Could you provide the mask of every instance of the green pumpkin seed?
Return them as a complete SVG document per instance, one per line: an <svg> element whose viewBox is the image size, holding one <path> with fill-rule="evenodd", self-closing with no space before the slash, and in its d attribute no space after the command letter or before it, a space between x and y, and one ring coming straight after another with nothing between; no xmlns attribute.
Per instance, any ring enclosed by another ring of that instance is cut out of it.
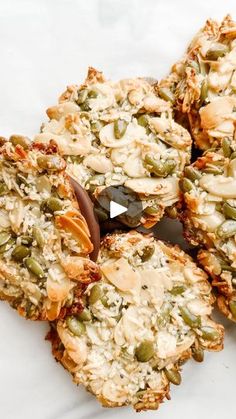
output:
<svg viewBox="0 0 236 419"><path fill-rule="evenodd" d="M84 308L82 312L78 315L77 316L78 320L83 321L81 322L86 321L90 321L92 318L90 310L86 308Z"/></svg>
<svg viewBox="0 0 236 419"><path fill-rule="evenodd" d="M146 246L146 247L142 249L142 255L140 256L141 260L143 263L149 260L153 255L155 251L155 246L153 245L154 246L149 245L151 246Z"/></svg>
<svg viewBox="0 0 236 419"><path fill-rule="evenodd" d="M25 259L25 264L28 270L36 276L41 279L45 277L45 273L43 269L39 263L38 264L37 260L32 257L27 257L29 258Z"/></svg>
<svg viewBox="0 0 236 419"><path fill-rule="evenodd" d="M213 328L214 327L207 326L205 326L201 328L202 335L201 335L204 340L213 341L218 339L220 335L219 334L218 330Z"/></svg>
<svg viewBox="0 0 236 419"><path fill-rule="evenodd" d="M217 228L216 233L217 234L219 238L224 239L228 238L236 234L236 221L232 220L226 220Z"/></svg>
<svg viewBox="0 0 236 419"><path fill-rule="evenodd" d="M123 120L119 119L115 121L114 122L114 135L116 139L121 139L124 135L127 129L128 124L129 123Z"/></svg>
<svg viewBox="0 0 236 419"><path fill-rule="evenodd" d="M32 233L35 240L39 248L43 248L43 247L45 243L44 235L43 234L42 230L38 227L33 227L33 229Z"/></svg>
<svg viewBox="0 0 236 419"><path fill-rule="evenodd" d="M100 285L99 284L95 284L91 289L90 292L89 299L88 297L89 304L93 305L94 304L102 298L103 294L104 294L102 289Z"/></svg>
<svg viewBox="0 0 236 419"><path fill-rule="evenodd" d="M236 302L235 300L231 300L229 303L229 307L232 314L235 319L236 319Z"/></svg>
<svg viewBox="0 0 236 419"><path fill-rule="evenodd" d="M0 196L2 196L8 193L9 191L9 189L7 187L5 183L1 182L0 183Z"/></svg>
<svg viewBox="0 0 236 419"><path fill-rule="evenodd" d="M192 350L192 355L193 359L197 362L203 362L204 358L204 352L202 348L201 347L195 348L197 347L193 347Z"/></svg>
<svg viewBox="0 0 236 419"><path fill-rule="evenodd" d="M84 103L87 97L88 93L89 92L85 89L81 89L83 90L78 91L78 97L76 101L77 104L80 105Z"/></svg>
<svg viewBox="0 0 236 419"><path fill-rule="evenodd" d="M233 207L227 203L224 203L223 208L223 212L226 218L230 218L234 220L236 220L236 208Z"/></svg>
<svg viewBox="0 0 236 419"><path fill-rule="evenodd" d="M227 46L223 44L216 42L211 45L211 46L208 50L205 57L206 59L211 61L215 61L219 58L225 56L225 55L229 50Z"/></svg>
<svg viewBox="0 0 236 419"><path fill-rule="evenodd" d="M219 175L223 173L223 168L213 164L206 164L205 168L202 171L205 173L213 174L215 175Z"/></svg>
<svg viewBox="0 0 236 419"><path fill-rule="evenodd" d="M84 112L88 112L90 111L90 107L89 102L88 100L84 100L86 101L80 105L80 109Z"/></svg>
<svg viewBox="0 0 236 419"><path fill-rule="evenodd" d="M174 369L170 369L164 368L164 370L166 377L171 383L175 385L179 385L181 382L181 377L180 373L176 370Z"/></svg>
<svg viewBox="0 0 236 419"><path fill-rule="evenodd" d="M200 105L202 105L204 103L208 96L208 84L206 79L204 79L201 86L200 101Z"/></svg>
<svg viewBox="0 0 236 419"><path fill-rule="evenodd" d="M147 340L144 340L135 350L135 355L138 361L141 362L147 362L154 356L155 352L154 346L152 342Z"/></svg>
<svg viewBox="0 0 236 419"><path fill-rule="evenodd" d="M183 193L187 193L194 189L194 186L192 182L187 178L183 178L181 179L180 179L179 183L179 187L180 189Z"/></svg>
<svg viewBox="0 0 236 419"><path fill-rule="evenodd" d="M106 294L102 294L101 299L101 301L105 308L106 306L106 308L110 307L110 304L108 302L108 298Z"/></svg>
<svg viewBox="0 0 236 419"><path fill-rule="evenodd" d="M37 158L37 163L39 167L39 168L50 171L54 172L55 171L59 171L64 169L65 167L65 162L63 158L59 156L53 155L45 155Z"/></svg>
<svg viewBox="0 0 236 419"><path fill-rule="evenodd" d="M102 128L104 127L105 123L101 121L94 121L96 122L91 122L91 131L94 133L99 133Z"/></svg>
<svg viewBox="0 0 236 419"><path fill-rule="evenodd" d="M148 127L149 123L147 115L143 114L144 115L139 116L137 120L138 124L143 127L145 128Z"/></svg>
<svg viewBox="0 0 236 419"><path fill-rule="evenodd" d="M183 294L186 290L186 286L184 285L177 285L173 287L170 291L171 294L175 296Z"/></svg>
<svg viewBox="0 0 236 419"><path fill-rule="evenodd" d="M61 211L63 208L63 201L58 198L54 197L49 197L43 204L45 209L52 213L56 212L57 211Z"/></svg>
<svg viewBox="0 0 236 419"><path fill-rule="evenodd" d="M19 135L12 135L9 139L10 142L15 146L19 145L24 149L28 149L31 143L30 139L27 137Z"/></svg>
<svg viewBox="0 0 236 419"><path fill-rule="evenodd" d="M98 96L98 92L94 90L90 90L89 92L88 90L88 97L91 98L97 98Z"/></svg>
<svg viewBox="0 0 236 419"><path fill-rule="evenodd" d="M137 398L142 399L143 395L148 391L145 390L140 390L136 393L136 397L139 397Z"/></svg>
<svg viewBox="0 0 236 419"><path fill-rule="evenodd" d="M156 207L153 206L145 208L144 212L150 215L154 215L157 214L158 211Z"/></svg>
<svg viewBox="0 0 236 419"><path fill-rule="evenodd" d="M72 316L71 316L67 318L66 321L67 326L72 333L77 336L81 336L85 331L86 329L84 324L76 318Z"/></svg>
<svg viewBox="0 0 236 419"><path fill-rule="evenodd" d="M191 166L187 166L184 171L184 173L185 177L189 179L194 182L196 180L197 180L201 178L201 174L198 170Z"/></svg>
<svg viewBox="0 0 236 419"><path fill-rule="evenodd" d="M165 177L169 175L174 169L176 166L176 162L172 160L167 160L164 162L158 161L154 159L154 158L147 154L144 159L145 165L146 163L147 170L149 170L149 172L154 174L159 177Z"/></svg>
<svg viewBox="0 0 236 419"><path fill-rule="evenodd" d="M11 238L4 244L5 245L0 246L0 254L2 254L10 249L15 243L15 239Z"/></svg>
<svg viewBox="0 0 236 419"><path fill-rule="evenodd" d="M11 238L11 234L7 232L3 232L1 233L0 234L0 246L2 246L6 244L10 239Z"/></svg>
<svg viewBox="0 0 236 419"><path fill-rule="evenodd" d="M12 253L12 257L15 261L20 262L22 262L24 258L28 257L30 254L30 249L27 247L23 245L19 245L15 247Z"/></svg>
<svg viewBox="0 0 236 419"><path fill-rule="evenodd" d="M21 244L22 244L26 246L30 246L32 244L33 240L33 238L29 236L21 236Z"/></svg>
<svg viewBox="0 0 236 419"><path fill-rule="evenodd" d="M158 90L159 96L163 99L167 101L171 101L169 102L174 103L175 99L175 97L172 91L168 88L164 87L160 87Z"/></svg>
<svg viewBox="0 0 236 419"><path fill-rule="evenodd" d="M231 155L232 151L230 146L230 142L228 138L223 138L222 143L222 148L224 156L224 157L229 158Z"/></svg>
<svg viewBox="0 0 236 419"><path fill-rule="evenodd" d="M197 328L201 326L201 317L199 316L197 316L190 312L190 310L186 307L179 307L180 312L182 317L184 321L189 327L193 328Z"/></svg>

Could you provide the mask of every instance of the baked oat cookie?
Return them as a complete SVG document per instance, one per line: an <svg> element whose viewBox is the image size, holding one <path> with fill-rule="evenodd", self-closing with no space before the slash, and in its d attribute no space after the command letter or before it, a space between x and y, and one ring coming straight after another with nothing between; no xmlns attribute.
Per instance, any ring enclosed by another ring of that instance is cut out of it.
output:
<svg viewBox="0 0 236 419"><path fill-rule="evenodd" d="M208 151L191 166L185 168L185 176L181 182L181 186L184 193L185 203L185 209L183 219L185 227L185 234L188 240L194 245L201 245L205 248L199 251L198 258L200 262L213 279L213 285L217 287L219 291L218 304L221 310L230 319L236 321L236 154L229 145L229 143L223 142L224 146L224 150Z"/></svg>
<svg viewBox="0 0 236 419"><path fill-rule="evenodd" d="M141 215L137 209L137 214L130 219L123 217L122 221L131 227L141 224L148 228L154 225L162 216L166 208L171 208L179 199L178 179L190 158L191 138L188 131L173 121L171 103L155 95L155 87L142 78L122 80L118 82L106 81L100 72L90 68L85 83L80 86L69 86L64 94L60 97L58 105L48 109L47 114L50 120L42 126L41 133L35 136L35 141L46 143L53 139L58 145L60 151L67 159L69 173L97 199L100 195L101 191L109 187L125 187L120 191L124 196L124 205L128 206L130 202L142 201ZM106 206L99 213L103 220L109 216Z"/></svg>
<svg viewBox="0 0 236 419"><path fill-rule="evenodd" d="M34 320L54 320L67 314L81 310L81 294L89 283L99 278L98 266L87 258L93 249L87 225L81 214L67 175L65 173L66 162L58 153L56 145L51 142L47 145L39 144L32 145L27 137L19 136L12 136L8 142L1 141L0 156L0 298L9 302L21 315Z"/></svg>
<svg viewBox="0 0 236 419"><path fill-rule="evenodd" d="M223 348L223 327L211 319L212 305L214 301L206 273L196 266L192 259L176 246L171 246L149 236L145 236L133 230L128 233L119 233L108 235L102 240L99 259L102 275L101 281L95 285L89 285L84 296L85 310L78 316L71 316L54 324L47 338L52 341L53 353L56 358L72 375L76 384L83 384L105 407L115 407L125 405L131 405L137 410L157 409L162 401L169 396L170 383L178 385L181 381L180 368L183 362L192 356L195 360L202 362L205 350L218 351Z"/></svg>
<svg viewBox="0 0 236 419"><path fill-rule="evenodd" d="M229 138L231 142L236 140L235 128L236 114L236 24L228 14L220 24L219 22L208 19L204 27L199 31L190 44L185 55L182 60L173 66L170 76L160 82L159 89L159 93L168 97L174 103L177 110L189 120L189 125L197 146L205 151L212 146L221 144L222 139Z"/></svg>

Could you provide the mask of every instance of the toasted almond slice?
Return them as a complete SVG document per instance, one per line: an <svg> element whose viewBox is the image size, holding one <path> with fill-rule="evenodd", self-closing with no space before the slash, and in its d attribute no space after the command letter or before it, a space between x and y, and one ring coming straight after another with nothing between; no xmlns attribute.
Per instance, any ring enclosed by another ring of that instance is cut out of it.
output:
<svg viewBox="0 0 236 419"><path fill-rule="evenodd" d="M78 106L73 102L65 102L61 104L60 105L51 107L46 110L46 112L49 118L51 119L60 120L61 117L66 115L70 113L74 113L78 112Z"/></svg>
<svg viewBox="0 0 236 419"><path fill-rule="evenodd" d="M149 195L164 195L170 193L172 194L173 191L178 190L178 180L174 178L141 178L137 179L130 179L125 182L125 186L131 189L140 194Z"/></svg>
<svg viewBox="0 0 236 419"><path fill-rule="evenodd" d="M116 261L112 263L101 266L101 271L112 284L120 290L126 292L130 291L135 288L137 284L140 280L140 277L138 273L133 271L127 260L125 258L121 258Z"/></svg>
<svg viewBox="0 0 236 419"><path fill-rule="evenodd" d="M69 331L59 324L57 326L57 331L61 340L65 347L69 356L78 366L82 366L85 361L86 361L87 357L87 346L84 340L76 336L72 336L69 332Z"/></svg>
<svg viewBox="0 0 236 419"><path fill-rule="evenodd" d="M55 302L51 301L48 299L46 302L45 307L46 305L46 316L47 320L52 321L53 321L58 318L61 308L61 302L59 301Z"/></svg>
<svg viewBox="0 0 236 419"><path fill-rule="evenodd" d="M236 99L232 97L228 96L222 96L224 97L219 97L212 102L205 106L200 109L201 124L203 129L208 130L214 129L216 127L227 119L229 119L234 107L236 103Z"/></svg>
<svg viewBox="0 0 236 419"><path fill-rule="evenodd" d="M64 215L57 216L56 219L56 224L57 224L59 228L63 229L68 232L70 232L75 239L80 243L84 251L90 253L93 251L93 245L90 240L88 234L88 229L85 223L83 222L82 221L81 217L79 218L80 217L75 218L70 214L74 212L69 212Z"/></svg>
<svg viewBox="0 0 236 419"><path fill-rule="evenodd" d="M231 177L227 177L227 178L220 175L216 175L216 176L210 174L208 175L202 176L202 177L199 182L200 186L204 189L209 192L213 195L215 195L219 196L223 198L236 198L236 179Z"/></svg>
<svg viewBox="0 0 236 419"><path fill-rule="evenodd" d="M46 288L47 286L47 291L48 297L51 301L55 302L62 301L67 297L70 290L73 286L73 285L66 275L64 271L60 265L58 264L54 264L48 271L47 283Z"/></svg>

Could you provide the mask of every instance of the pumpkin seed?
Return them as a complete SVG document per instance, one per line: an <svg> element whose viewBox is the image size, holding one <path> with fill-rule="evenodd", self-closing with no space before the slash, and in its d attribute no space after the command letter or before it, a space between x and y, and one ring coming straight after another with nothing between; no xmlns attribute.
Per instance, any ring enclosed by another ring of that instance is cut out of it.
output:
<svg viewBox="0 0 236 419"><path fill-rule="evenodd" d="M227 203L224 203L223 208L223 212L226 218L230 218L234 220L236 220L236 208L233 207Z"/></svg>
<svg viewBox="0 0 236 419"><path fill-rule="evenodd" d="M236 151L235 151L231 154L230 159L230 160L234 160L232 159L236 158Z"/></svg>
<svg viewBox="0 0 236 419"><path fill-rule="evenodd" d="M143 127L146 128L149 124L147 115L143 114L144 115L139 116L137 120L138 124Z"/></svg>
<svg viewBox="0 0 236 419"><path fill-rule="evenodd" d="M86 321L90 321L92 318L90 310L86 308L84 308L82 312L77 316L78 320L83 321L81 322Z"/></svg>
<svg viewBox="0 0 236 419"><path fill-rule="evenodd" d="M121 139L124 135L127 129L128 124L129 123L123 120L119 119L115 121L114 122L114 135L116 139Z"/></svg>
<svg viewBox="0 0 236 419"><path fill-rule="evenodd" d="M230 143L229 139L225 137L224 139L223 137L222 144L222 148L224 156L224 157L229 158L231 155L232 149L231 151Z"/></svg>
<svg viewBox="0 0 236 419"><path fill-rule="evenodd" d="M88 297L89 304L93 305L94 304L99 300L101 300L101 298L103 295L103 291L100 285L99 284L95 284L91 289L90 292L89 299Z"/></svg>
<svg viewBox="0 0 236 419"><path fill-rule="evenodd" d="M37 158L37 163L40 168L45 170L52 171L59 171L64 169L65 167L65 162L63 158L59 156L53 155L44 155Z"/></svg>
<svg viewBox="0 0 236 419"><path fill-rule="evenodd" d="M159 96L163 99L167 101L171 101L169 102L174 103L175 99L175 97L173 93L169 88L163 87L161 89L161 86L158 90Z"/></svg>
<svg viewBox="0 0 236 419"><path fill-rule="evenodd" d="M236 302L235 300L231 300L229 303L229 307L232 314L235 319L236 319Z"/></svg>
<svg viewBox="0 0 236 419"><path fill-rule="evenodd" d="M54 197L50 197L43 203L43 207L45 210L50 212L53 213L57 211L61 211L63 208L63 201L58 198Z"/></svg>
<svg viewBox="0 0 236 419"><path fill-rule="evenodd" d="M84 103L83 102L80 106L80 109L84 112L88 112L90 111L90 107L89 102L88 100L85 100Z"/></svg>
<svg viewBox="0 0 236 419"><path fill-rule="evenodd" d="M19 145L24 149L28 149L31 143L30 139L27 137L19 135L12 135L9 139L10 142L15 146Z"/></svg>
<svg viewBox="0 0 236 419"><path fill-rule="evenodd" d="M0 246L2 246L6 244L10 239L11 238L11 234L7 232L3 232L1 233L0 234Z"/></svg>
<svg viewBox="0 0 236 419"><path fill-rule="evenodd" d="M189 327L193 328L197 328L201 326L201 317L199 316L197 316L190 312L190 310L186 307L179 307L180 312L182 317L184 321Z"/></svg>
<svg viewBox="0 0 236 419"><path fill-rule="evenodd" d="M229 50L227 46L223 44L216 42L211 45L211 46L208 50L205 57L206 59L211 61L215 61L219 58L224 56L228 51Z"/></svg>
<svg viewBox="0 0 236 419"><path fill-rule="evenodd" d="M154 355L155 351L153 343L151 341L145 340L135 349L135 355L138 361L141 362L148 362Z"/></svg>
<svg viewBox="0 0 236 419"><path fill-rule="evenodd" d="M225 239L230 237L236 234L236 221L232 220L226 220L217 228L216 233L221 239Z"/></svg>
<svg viewBox="0 0 236 419"><path fill-rule="evenodd" d="M175 296L183 294L186 290L186 286L184 285L177 285L173 287L170 291L171 294Z"/></svg>
<svg viewBox="0 0 236 419"><path fill-rule="evenodd" d="M182 178L182 180L181 178L179 182L179 186L180 190L184 193L187 193L191 191L194 187L194 186L190 179L186 178Z"/></svg>
<svg viewBox="0 0 236 419"><path fill-rule="evenodd" d="M10 249L15 243L15 239L11 238L4 244L5 245L0 246L0 254L2 254Z"/></svg>
<svg viewBox="0 0 236 419"><path fill-rule="evenodd" d="M45 241L44 236L42 230L38 227L33 227L33 229L32 233L35 240L39 248L42 248L44 245Z"/></svg>
<svg viewBox="0 0 236 419"><path fill-rule="evenodd" d="M159 177L166 177L173 171L176 166L176 162L172 160L167 160L164 162L158 161L154 159L154 158L147 154L144 159L144 161L146 164L147 170L149 170L149 172L154 174Z"/></svg>
<svg viewBox="0 0 236 419"><path fill-rule="evenodd" d="M67 326L72 333L77 336L81 336L85 331L86 329L84 324L76 318L72 316L68 316L70 317L67 317L66 322Z"/></svg>
<svg viewBox="0 0 236 419"><path fill-rule="evenodd" d="M43 269L39 263L38 264L37 260L32 257L29 257L24 261L26 266L28 270L36 276L41 279L45 277L45 273Z"/></svg>
<svg viewBox="0 0 236 419"><path fill-rule="evenodd" d="M143 263L149 260L153 255L155 251L155 247L154 245L152 246L147 246L142 249L142 255L140 256L141 260Z"/></svg>
<svg viewBox="0 0 236 419"><path fill-rule="evenodd" d="M185 177L189 179L194 182L196 180L197 180L201 178L201 174L198 170L191 166L187 166L184 171L184 173Z"/></svg>
<svg viewBox="0 0 236 419"><path fill-rule="evenodd" d="M12 256L14 260L18 262L22 262L24 258L28 257L30 254L30 249L27 247L23 245L19 245L15 247L12 253Z"/></svg>
<svg viewBox="0 0 236 419"><path fill-rule="evenodd" d="M91 98L97 98L98 96L98 92L94 90L90 90L89 92L88 90L88 97Z"/></svg>
<svg viewBox="0 0 236 419"><path fill-rule="evenodd" d="M167 378L171 383L175 385L179 385L181 382L181 377L180 373L176 370L174 369L170 369L164 368L164 371Z"/></svg>
<svg viewBox="0 0 236 419"><path fill-rule="evenodd" d="M221 175L223 172L223 168L213 164L206 164L205 168L202 170L204 174L205 173L217 175Z"/></svg>
<svg viewBox="0 0 236 419"><path fill-rule="evenodd" d="M156 207L152 206L145 208L144 212L150 215L154 215L157 214L158 211Z"/></svg>
<svg viewBox="0 0 236 419"><path fill-rule="evenodd" d="M193 347L192 350L192 355L193 359L197 362L203 362L204 358L204 352L202 348L201 347L195 348L197 347Z"/></svg>
<svg viewBox="0 0 236 419"><path fill-rule="evenodd" d="M0 196L2 196L9 192L9 191L5 183L1 182L0 183Z"/></svg>
<svg viewBox="0 0 236 419"><path fill-rule="evenodd" d="M208 326L205 326L201 328L202 335L201 335L204 340L213 341L218 339L220 335L219 334L218 330L212 327Z"/></svg>
<svg viewBox="0 0 236 419"><path fill-rule="evenodd" d="M80 89L82 90L78 91L78 97L76 101L77 104L80 105L84 103L87 97L88 93L89 92L85 89Z"/></svg>
<svg viewBox="0 0 236 419"><path fill-rule="evenodd" d="M104 122L99 120L100 121L91 122L91 131L94 133L99 133L102 128L103 128L105 124Z"/></svg>

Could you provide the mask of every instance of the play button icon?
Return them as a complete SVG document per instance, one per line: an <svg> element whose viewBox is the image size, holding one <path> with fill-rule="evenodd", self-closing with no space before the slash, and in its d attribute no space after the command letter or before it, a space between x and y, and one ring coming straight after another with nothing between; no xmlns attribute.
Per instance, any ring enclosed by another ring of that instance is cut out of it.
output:
<svg viewBox="0 0 236 419"><path fill-rule="evenodd" d="M110 201L110 218L113 218L118 216L126 212L128 208L122 205L121 205L114 201Z"/></svg>

